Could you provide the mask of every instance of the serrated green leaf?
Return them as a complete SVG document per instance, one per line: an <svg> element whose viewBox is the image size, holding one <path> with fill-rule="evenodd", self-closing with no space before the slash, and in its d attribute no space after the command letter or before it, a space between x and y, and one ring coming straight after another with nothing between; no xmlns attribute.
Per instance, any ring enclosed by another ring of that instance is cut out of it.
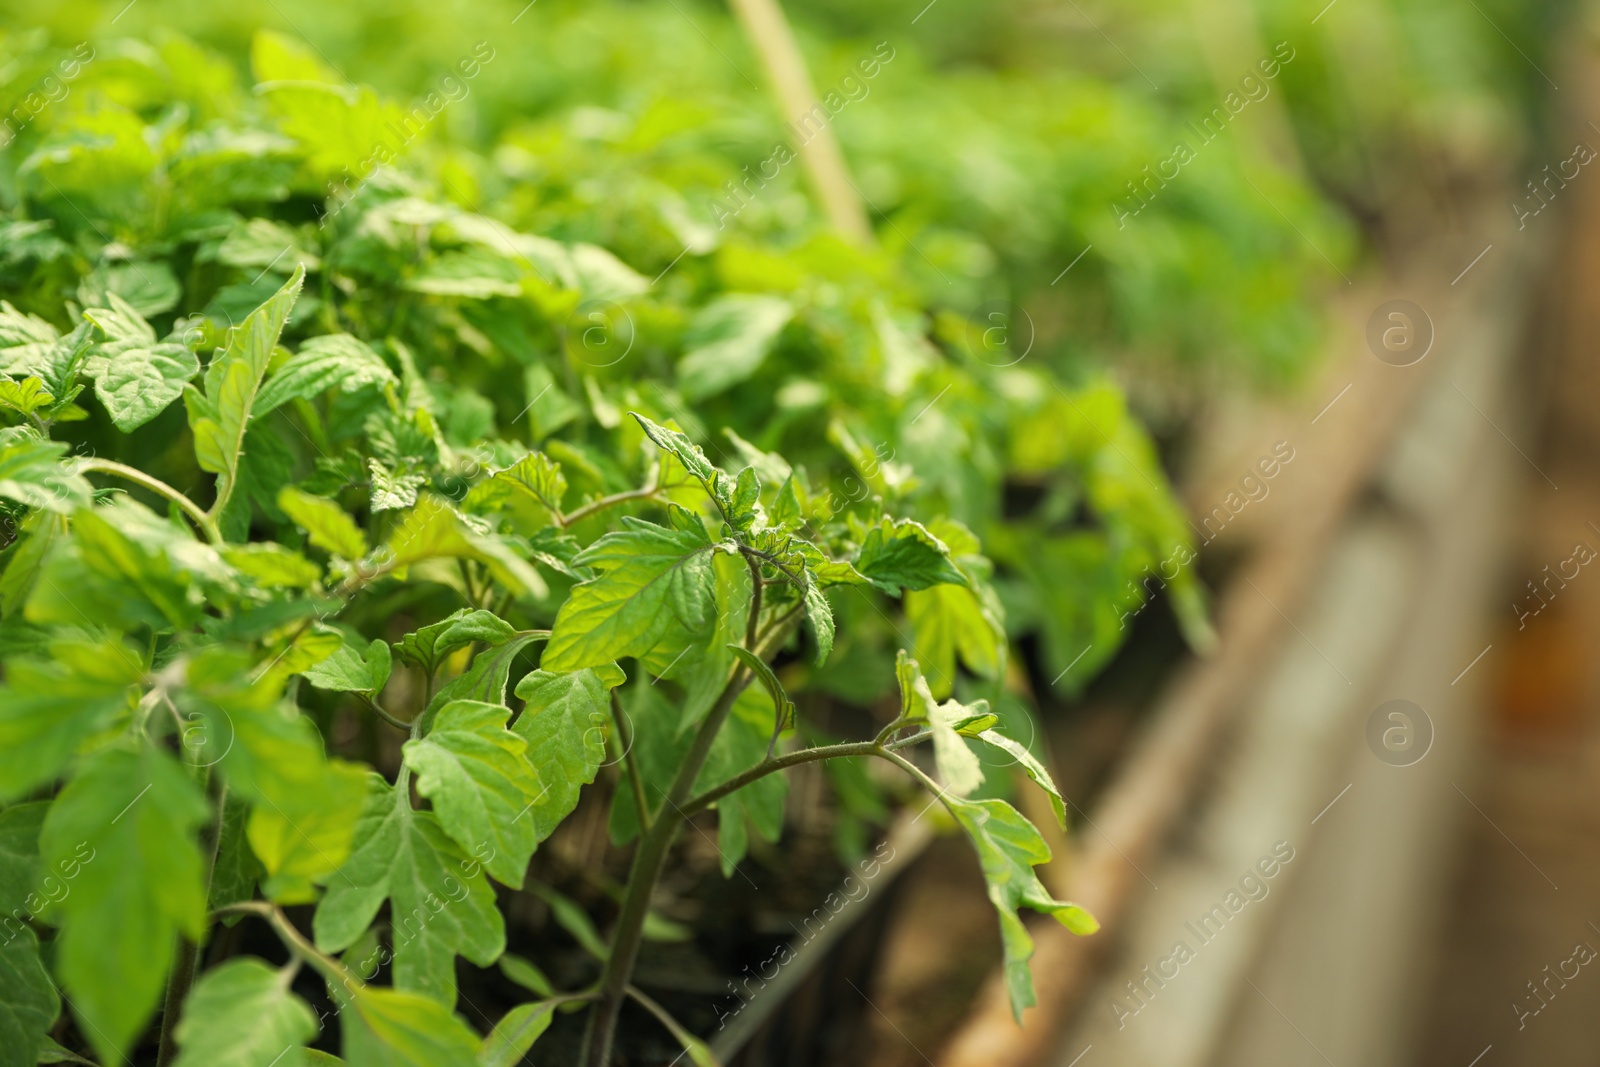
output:
<svg viewBox="0 0 1600 1067"><path fill-rule="evenodd" d="M473 1067L481 1044L476 1036L446 1005L413 992L363 986L350 993L345 1007L342 1050L349 1067Z"/></svg>
<svg viewBox="0 0 1600 1067"><path fill-rule="evenodd" d="M318 688L331 691L361 693L372 698L384 688L392 671L392 654L388 642L376 638L363 649L349 642L348 637L339 650L305 672L304 676L309 683Z"/></svg>
<svg viewBox="0 0 1600 1067"><path fill-rule="evenodd" d="M976 847L988 889L988 894L999 915L1006 982L1012 1009L1019 1022L1022 1010L1036 1003L1028 961L1033 952L1033 942L1016 910L1023 905L1050 916L1076 934L1090 935L1100 928L1096 920L1084 908L1052 898L1031 868L1050 860L1050 850L1032 824L1006 802L996 799L968 801L945 794L943 800Z"/></svg>
<svg viewBox="0 0 1600 1067"><path fill-rule="evenodd" d="M265 869L250 847L247 837L247 824L251 806L235 793L230 793L225 799L219 825L218 847L209 890L208 910L213 911L228 904L253 899L257 884Z"/></svg>
<svg viewBox="0 0 1600 1067"><path fill-rule="evenodd" d="M289 1049L313 1039L318 1030L317 1021L309 1006L290 991L291 970L276 970L255 958L234 958L200 976L185 1003L175 1034L180 1051L173 1067L269 1067Z"/></svg>
<svg viewBox="0 0 1600 1067"><path fill-rule="evenodd" d="M949 696L957 671L957 658L977 675L991 679L998 677L1004 664L1006 645L997 605L985 605L974 590L965 586L945 584L922 590L908 590L904 596L904 608L918 659L928 663L933 675L930 685L936 697Z"/></svg>
<svg viewBox="0 0 1600 1067"><path fill-rule="evenodd" d="M13 932L7 923L5 940L0 941L0 989L5 993L0 998L0 1067L29 1067L38 1062L48 1039L47 1032L60 1012L60 1000L40 958L38 940L33 930L25 925Z"/></svg>
<svg viewBox="0 0 1600 1067"><path fill-rule="evenodd" d="M187 345L157 341L155 332L145 321L139 311L114 292L106 294L110 307L87 308L83 317L97 325L107 338L94 348L84 367L93 378L97 395L118 429L126 433L152 420L183 393L186 383L200 371L199 359Z"/></svg>
<svg viewBox="0 0 1600 1067"><path fill-rule="evenodd" d="M831 653L834 639L835 627L832 609L827 597L816 580L808 580L802 595L806 621L811 630L816 648L815 663L819 666L825 662Z"/></svg>
<svg viewBox="0 0 1600 1067"><path fill-rule="evenodd" d="M541 452L532 452L510 467L493 473L492 481L504 484L527 495L553 515L560 515L562 502L568 486L560 464Z"/></svg>
<svg viewBox="0 0 1600 1067"><path fill-rule="evenodd" d="M431 493L423 493L416 505L401 521L385 547L385 556L392 567L401 568L426 559L441 558L459 558L474 559L488 567L495 579L518 595L542 598L548 595L548 586L532 567L516 555L509 544L494 536L477 532L445 499Z"/></svg>
<svg viewBox="0 0 1600 1067"><path fill-rule="evenodd" d="M203 933L206 901L196 832L210 814L203 794L174 759L144 744L136 749L114 747L91 757L55 801L40 833L40 859L47 868L79 861L84 847L92 849L92 858L78 865L71 892L52 908L52 921L60 922L56 966L82 1031L103 1062L120 1062L157 1008L178 933L197 941Z"/></svg>
<svg viewBox="0 0 1600 1067"><path fill-rule="evenodd" d="M892 521L886 518L867 532L854 565L856 570L884 592L897 596L902 589L919 590L946 583L966 586L968 579L951 561L948 548L922 525L910 520Z"/></svg>
<svg viewBox="0 0 1600 1067"><path fill-rule="evenodd" d="M558 613L543 660L546 669L563 672L601 666L621 658L648 653L677 621L692 632L703 632L712 622L713 598L712 545L700 532L668 529L637 520L624 520L625 530L607 534L577 557L575 564L595 567L601 575L574 588Z"/></svg>
<svg viewBox="0 0 1600 1067"><path fill-rule="evenodd" d="M37 374L45 355L60 335L53 325L36 315L21 312L8 302L0 300L0 373L15 375Z"/></svg>
<svg viewBox="0 0 1600 1067"><path fill-rule="evenodd" d="M408 796L372 775L367 803L355 832L355 841L350 857L332 878L315 914L313 927L318 947L334 953L350 945L368 929L385 899L391 900L396 988L422 993L448 1006L455 1002L455 955L460 954L481 966L490 966L505 948L505 929L481 863L490 857L488 842L472 858L450 839L433 813L412 810Z"/></svg>
<svg viewBox="0 0 1600 1067"><path fill-rule="evenodd" d="M47 407L53 402L54 398L39 377L31 375L20 380L9 378L0 378L0 408L12 411L26 418Z"/></svg>
<svg viewBox="0 0 1600 1067"><path fill-rule="evenodd" d="M687 399L697 400L714 395L752 376L760 367L781 331L793 315L793 306L784 299L768 295L730 294L719 298L699 311L691 323L685 342L689 349L678 365L679 386Z"/></svg>
<svg viewBox="0 0 1600 1067"><path fill-rule="evenodd" d="M312 399L336 387L344 393L353 393L370 385L398 384L398 380L383 359L365 343L348 334L334 334L312 338L301 345L298 352L266 379L254 401L251 417L258 418L294 399Z"/></svg>
<svg viewBox="0 0 1600 1067"><path fill-rule="evenodd" d="M61 639L50 644L50 659L14 658L6 664L6 681L0 688L0 798L20 797L57 776L82 744L132 710L143 671L137 655L129 646L107 641L95 642Z"/></svg>
<svg viewBox="0 0 1600 1067"><path fill-rule="evenodd" d="M408 740L403 747L403 760L413 771L419 795L429 798L444 830L465 850L475 850L487 842L493 853L484 863L490 874L506 885L519 889L536 842L534 821L529 816L539 794L540 776L528 758L526 740L505 728L511 712L506 706L459 699L443 706L435 716L425 737Z"/></svg>
<svg viewBox="0 0 1600 1067"><path fill-rule="evenodd" d="M242 450L253 407L275 346L298 296L304 277L304 268L298 268L285 285L264 304L249 315L233 335L226 349L216 354L205 369L203 391L190 384L184 391L190 427L194 438L197 461L202 469L217 475L217 501L224 503L231 497L237 481Z"/></svg>
<svg viewBox="0 0 1600 1067"><path fill-rule="evenodd" d="M707 458L704 452L683 433L660 425L637 412L630 412L639 423L650 440L660 448L675 455L689 473L709 486L717 474L717 469Z"/></svg>
<svg viewBox="0 0 1600 1067"><path fill-rule="evenodd" d="M64 513L88 506L92 487L64 461L67 445L41 438L30 426L0 428L0 496L32 508Z"/></svg>
<svg viewBox="0 0 1600 1067"><path fill-rule="evenodd" d="M967 796L983 783L984 777L979 759L962 738L961 727L979 720L992 720L987 701L980 700L971 705L964 705L954 700L941 703L934 698L917 662L902 650L897 654L896 671L901 687L902 713L915 720L926 722L932 735L936 763L949 792L957 796Z"/></svg>
<svg viewBox="0 0 1600 1067"><path fill-rule="evenodd" d="M362 559L369 551L365 535L337 503L324 497L315 496L293 487L284 487L277 496L278 505L293 522L305 530L312 544L336 556L352 561Z"/></svg>
<svg viewBox="0 0 1600 1067"><path fill-rule="evenodd" d="M503 644L516 633L513 627L491 612L480 609L461 609L445 619L408 634L395 644L395 653L403 660L419 667L430 676L436 672L439 666L452 652L478 641L493 646Z"/></svg>
<svg viewBox="0 0 1600 1067"><path fill-rule="evenodd" d="M527 703L511 729L528 742L527 757L538 770L540 789L529 816L534 828L536 841L544 841L577 804L582 786L593 782L606 754L606 739L611 723L609 690L625 682L625 675L615 663L563 673L541 669L531 672L519 682L514 693Z"/></svg>

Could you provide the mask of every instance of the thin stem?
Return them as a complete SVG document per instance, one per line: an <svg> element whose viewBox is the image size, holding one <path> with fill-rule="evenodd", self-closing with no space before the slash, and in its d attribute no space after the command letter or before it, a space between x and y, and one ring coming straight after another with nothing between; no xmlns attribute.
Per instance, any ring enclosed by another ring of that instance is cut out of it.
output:
<svg viewBox="0 0 1600 1067"><path fill-rule="evenodd" d="M395 728L409 733L412 728L412 724L399 719L382 708L377 702L375 698L363 694L362 697L372 711L381 719Z"/></svg>
<svg viewBox="0 0 1600 1067"><path fill-rule="evenodd" d="M247 901L216 908L215 915L233 913L254 915L267 920L285 946L295 956L311 966L331 981L343 983L346 989L353 990L364 985L361 979L335 958L322 953L294 927L280 909L261 901Z"/></svg>
<svg viewBox="0 0 1600 1067"><path fill-rule="evenodd" d="M881 755L886 751L878 742L872 741L806 748L770 758L757 765L684 803L681 808L686 819L707 808L726 796L772 773L802 764L830 759L869 755Z"/></svg>
<svg viewBox="0 0 1600 1067"><path fill-rule="evenodd" d="M622 758L627 769L641 835L649 829L651 821L648 804L643 791L643 785L632 744L632 740L617 691L614 687L610 692L612 716L616 729L617 739L622 751Z"/></svg>
<svg viewBox="0 0 1600 1067"><path fill-rule="evenodd" d="M608 508L631 501L655 498L660 489L653 481L637 489L617 493L599 499L582 506L570 513L556 516L557 524L565 528Z"/></svg>
<svg viewBox="0 0 1600 1067"><path fill-rule="evenodd" d="M684 1028L664 1007L631 984L626 989L627 995L631 997L652 1014L682 1047L687 1050L693 1046L703 1044Z"/></svg>
<svg viewBox="0 0 1600 1067"><path fill-rule="evenodd" d="M130 466L114 461L92 457L78 460L78 471L82 473L94 471L115 475L160 495L176 504L207 538L213 544L222 544L222 537L214 519L186 496L170 485Z"/></svg>
<svg viewBox="0 0 1600 1067"><path fill-rule="evenodd" d="M654 823L642 835L634 856L625 895L599 985L600 996L588 1024L581 1061L587 1067L608 1067L620 1009L637 957L653 890L664 866L669 848L684 818L681 808L690 794L717 735L737 699L754 678L753 672L741 666L732 673L722 693L702 722L668 790ZM761 643L752 650L763 659L770 658L788 634L788 626L768 628Z"/></svg>
<svg viewBox="0 0 1600 1067"><path fill-rule="evenodd" d="M749 552L743 552L744 558L750 571L752 582L752 594L746 631L745 644L746 648L755 648L763 599L763 582L761 574L760 565Z"/></svg>

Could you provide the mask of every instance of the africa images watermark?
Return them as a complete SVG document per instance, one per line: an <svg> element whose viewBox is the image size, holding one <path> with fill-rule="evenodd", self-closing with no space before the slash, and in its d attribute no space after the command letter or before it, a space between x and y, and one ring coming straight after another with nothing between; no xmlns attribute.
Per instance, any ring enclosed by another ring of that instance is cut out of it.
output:
<svg viewBox="0 0 1600 1067"><path fill-rule="evenodd" d="M1297 54L1286 40L1274 45L1272 55L1257 61L1256 68L1261 74L1248 73L1239 80L1239 91L1230 91L1219 104L1201 117L1198 126L1193 119L1186 124L1198 137L1197 145L1202 148L1220 136L1231 122L1253 102L1261 102L1271 93L1270 83ZM1168 157L1155 164L1155 173L1149 164L1142 168L1143 179L1126 182L1131 197L1127 202L1113 201L1111 207L1120 229L1125 227L1128 219L1141 213L1172 180L1176 179L1182 168L1198 158L1198 152L1185 141L1178 141Z"/></svg>
<svg viewBox="0 0 1600 1067"><path fill-rule="evenodd" d="M1198 957L1199 950L1219 937L1229 922L1252 904L1264 900L1270 892L1270 882L1296 857L1295 849L1286 841L1278 841L1269 854L1263 856L1238 879L1236 887L1229 890L1224 897L1196 920L1185 923L1185 929L1196 941L1192 947L1187 939L1179 939L1167 955L1142 968L1139 979L1125 982L1126 994L1118 992L1107 1005L1120 1030L1126 1027L1128 1019L1140 1014L1169 982L1179 977L1182 968Z"/></svg>
<svg viewBox="0 0 1600 1067"><path fill-rule="evenodd" d="M731 180L726 183L727 196L712 203L718 229L724 228L730 220L738 216L783 169L796 158L796 150L803 147L819 134L850 103L863 101L870 92L869 81L877 76L883 67L895 58L896 51L887 41L878 43L871 56L857 62L856 69L860 75L848 74L808 111L785 125L788 143L779 142L753 174L749 165L744 166L744 178L738 182Z"/></svg>
<svg viewBox="0 0 1600 1067"><path fill-rule="evenodd" d="M454 67L462 75L448 74L441 78L436 88L420 98L397 120L389 120L385 134L374 143L366 156L354 166L342 166L343 179L330 178L327 183L329 207L318 223L322 228L349 203L361 185L371 178L378 168L396 160L407 146L427 128L449 104L463 100L471 93L469 84L496 55L495 49L483 40L474 46L471 55L460 59Z"/></svg>
<svg viewBox="0 0 1600 1067"><path fill-rule="evenodd" d="M0 123L0 150L9 147L15 139L48 105L65 99L70 92L70 84L95 57L95 49L86 42L80 42L67 57L56 64L53 73L45 74L29 92L24 95Z"/></svg>

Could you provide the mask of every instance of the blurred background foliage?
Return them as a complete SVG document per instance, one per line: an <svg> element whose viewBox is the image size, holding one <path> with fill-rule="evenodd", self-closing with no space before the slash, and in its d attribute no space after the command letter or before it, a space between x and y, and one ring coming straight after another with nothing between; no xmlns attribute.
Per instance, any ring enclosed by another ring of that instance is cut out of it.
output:
<svg viewBox="0 0 1600 1067"><path fill-rule="evenodd" d="M1166 477L1206 412L1236 391L1293 389L1319 357L1324 299L1388 247L1418 201L1437 201L1521 155L1534 139L1544 25L1558 15L1497 0L1314 4L935 0L790 5L817 93L844 99L832 120L877 238L860 248L827 231L798 165L779 165L735 214L729 185L768 172L787 138L761 63L725 6L694 0L502 0L424 4L119 2L12 5L0 45L0 100L15 116L82 38L96 57L9 140L0 172L0 283L16 306L66 327L92 292L116 290L164 326L224 327L271 292L298 259L313 271L300 313L378 344L395 369L423 381L446 446L493 464L553 441L569 468L585 462L597 490L625 489L616 460L618 413L630 407L676 421L718 450L772 449L807 467L816 492L877 494L965 522L993 561L1010 637L1039 636L1032 685L1074 691L1116 653L1148 591L1138 581L1194 541ZM326 491L351 488L374 457L404 481L406 440L386 456L342 455L337 411L279 436L248 522L275 522L272 483L322 463ZM1002 604L907 607L918 653L999 686L1004 656L986 640ZM371 181L352 181L388 128L433 93L448 101ZM1186 565L1165 587L1191 644L1207 640L1202 589ZM866 699L865 678L844 646L832 689ZM1182 143L1194 150L1175 178L1146 181ZM92 447L120 447L92 415L80 432ZM1431 187L1391 188L1396 173L1431 175ZM172 412L140 433L183 435ZM870 665L881 668L896 636L885 628ZM1218 113L1227 127L1211 140L1198 127Z"/></svg>

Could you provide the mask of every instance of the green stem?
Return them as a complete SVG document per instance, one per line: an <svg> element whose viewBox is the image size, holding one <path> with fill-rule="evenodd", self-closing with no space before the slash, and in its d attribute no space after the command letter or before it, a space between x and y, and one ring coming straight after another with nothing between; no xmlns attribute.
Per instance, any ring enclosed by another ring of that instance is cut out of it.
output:
<svg viewBox="0 0 1600 1067"><path fill-rule="evenodd" d="M618 742L621 749L621 757L627 769L641 835L649 829L651 822L648 804L643 791L643 785L627 726L625 716L617 692L614 687L610 692L612 716Z"/></svg>
<svg viewBox="0 0 1600 1067"><path fill-rule="evenodd" d="M653 481L638 489L621 492L595 500L567 514L557 516L558 525L565 527L570 526L608 508L624 503L636 500L654 499L660 489Z"/></svg>
<svg viewBox="0 0 1600 1067"><path fill-rule="evenodd" d="M164 1067L177 1056L177 1048L175 1034L185 1000L194 982L198 963L199 946L179 934L176 956L167 984L160 1030L157 1067ZM201 844L204 861L203 880L204 892L208 897L220 842L221 824L227 789L225 785L214 788L218 779L213 778L209 765L201 770L207 791L214 794L216 816L208 826Z"/></svg>
<svg viewBox="0 0 1600 1067"><path fill-rule="evenodd" d="M310 965L331 982L343 983L346 989L353 990L364 985L361 979L336 959L321 952L294 927L280 909L261 901L249 901L222 906L214 914L236 913L253 915L267 920L281 940L293 955Z"/></svg>
<svg viewBox="0 0 1600 1067"><path fill-rule="evenodd" d="M214 519L181 492L166 483L132 467L114 461L97 458L85 458L78 461L78 471L82 473L94 471L115 475L164 497L176 504L214 546L222 544L222 537Z"/></svg>
<svg viewBox="0 0 1600 1067"><path fill-rule="evenodd" d="M753 672L741 666L733 672L726 686L700 726L668 790L654 823L642 833L633 860L625 895L599 985L599 997L588 1024L581 1061L586 1067L608 1067L620 1010L637 957L652 893L664 866L668 851L684 818L682 805L687 801L719 731L737 699L754 678ZM760 644L753 651L763 659L770 658L788 634L788 626L769 628Z"/></svg>
<svg viewBox="0 0 1600 1067"><path fill-rule="evenodd" d="M682 807L684 817L688 818L709 807L724 797L772 773L807 763L831 759L868 755L883 755L886 750L876 741L806 748L768 759L713 788L688 800Z"/></svg>

